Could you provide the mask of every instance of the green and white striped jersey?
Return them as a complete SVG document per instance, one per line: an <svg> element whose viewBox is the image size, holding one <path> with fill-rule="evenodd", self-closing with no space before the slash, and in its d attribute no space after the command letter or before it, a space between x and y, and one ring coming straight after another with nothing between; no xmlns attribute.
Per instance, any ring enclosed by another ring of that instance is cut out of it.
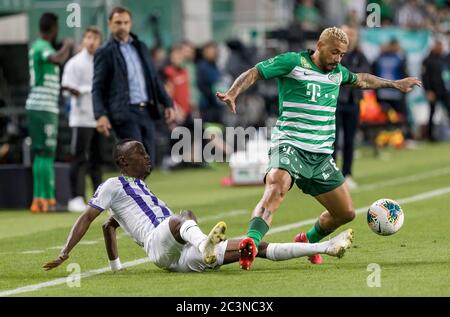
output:
<svg viewBox="0 0 450 317"><path fill-rule="evenodd" d="M285 53L261 62L255 65L263 79L278 78L279 104L279 117L277 123L272 132L272 147L282 143L288 143L308 152L332 154L333 150L333 144L335 140L335 112L340 85L356 82L356 75L340 64L331 72L325 73L314 64L310 57L309 52L305 51L299 53L293 52Z"/></svg>
<svg viewBox="0 0 450 317"><path fill-rule="evenodd" d="M37 39L32 45L29 51L30 84L31 88L26 104L26 109L29 110L46 111L54 113L59 113L58 102L60 89L59 76L59 66L53 64L48 61L48 56L54 53L55 51L49 42L42 39Z"/></svg>

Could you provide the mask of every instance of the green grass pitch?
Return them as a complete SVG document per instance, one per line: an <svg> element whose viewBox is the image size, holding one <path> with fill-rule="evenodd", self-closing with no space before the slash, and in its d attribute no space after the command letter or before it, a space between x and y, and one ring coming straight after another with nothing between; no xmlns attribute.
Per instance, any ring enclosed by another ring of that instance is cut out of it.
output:
<svg viewBox="0 0 450 317"><path fill-rule="evenodd" d="M362 149L354 167L354 174L361 187L352 193L355 209L367 206L378 198L406 199L402 205L405 215L405 224L397 234L387 237L378 236L369 230L363 208L353 222L339 229L353 228L355 232L354 244L341 260L325 256L323 265L313 266L304 258L280 262L256 259L250 271L239 270L238 264L223 266L219 271L202 273L168 273L147 262L129 267L124 271L117 273L94 271L108 266L100 227L107 215L102 215L95 221L82 241L72 252L69 260L56 270L45 272L41 269L43 263L56 257L78 215L67 213L33 215L26 211L0 211L0 295L23 296L296 296L450 296L450 245L449 241L450 207L450 144L421 145L417 150L384 150L382 159L373 158L369 149ZM186 170L174 173L155 172L147 181L151 189L176 212L182 209L191 209L197 214L201 228L206 232L219 220L225 220L228 226L227 236L231 238L244 235L251 211L263 192L262 186L229 188L219 187L220 178L229 174L227 165L216 165L211 168L199 170ZM266 236L265 240L271 242L290 242L295 234L308 229L310 225L286 229L285 225L316 218L323 209L313 198L305 195L294 187L275 216L272 227L281 229ZM122 263L145 258L146 254L119 229L119 252ZM82 272L89 275L81 279L80 287L69 287L64 281L70 273L67 269L71 263L79 263ZM380 287L369 287L367 281L373 277L370 267L374 263L380 266ZM20 292L16 289L38 284L41 286L31 291ZM56 281L55 285L42 283Z"/></svg>

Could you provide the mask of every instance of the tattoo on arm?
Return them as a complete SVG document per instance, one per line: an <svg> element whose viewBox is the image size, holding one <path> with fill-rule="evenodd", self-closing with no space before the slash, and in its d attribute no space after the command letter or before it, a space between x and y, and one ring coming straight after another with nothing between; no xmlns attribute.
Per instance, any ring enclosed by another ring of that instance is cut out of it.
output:
<svg viewBox="0 0 450 317"><path fill-rule="evenodd" d="M261 79L261 75L260 75L258 70L254 67L253 67L240 75L234 82L228 92L228 94L237 96L238 95L246 90L253 84L258 80Z"/></svg>
<svg viewBox="0 0 450 317"><path fill-rule="evenodd" d="M364 89L368 89L389 88L395 88L395 81L382 78L366 73L358 73L356 82L353 85L359 88Z"/></svg>

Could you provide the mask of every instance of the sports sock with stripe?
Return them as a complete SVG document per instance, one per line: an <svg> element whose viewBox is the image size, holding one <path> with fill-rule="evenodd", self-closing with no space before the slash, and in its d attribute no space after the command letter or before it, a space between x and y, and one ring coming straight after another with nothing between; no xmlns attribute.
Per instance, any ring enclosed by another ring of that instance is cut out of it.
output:
<svg viewBox="0 0 450 317"><path fill-rule="evenodd" d="M248 229L247 236L253 239L255 243L256 247L258 247L262 239L269 229L269 227L267 223L260 217L255 217L250 220L250 221Z"/></svg>
<svg viewBox="0 0 450 317"><path fill-rule="evenodd" d="M316 222L306 234L307 238L310 243L314 243L319 242L319 241L333 232L335 231L333 230L325 230L320 227L319 220L316 221Z"/></svg>

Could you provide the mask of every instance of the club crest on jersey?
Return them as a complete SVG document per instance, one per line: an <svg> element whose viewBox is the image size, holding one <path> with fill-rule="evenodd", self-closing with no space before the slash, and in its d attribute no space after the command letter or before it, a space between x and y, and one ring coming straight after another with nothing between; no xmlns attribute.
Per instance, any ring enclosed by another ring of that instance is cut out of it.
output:
<svg viewBox="0 0 450 317"><path fill-rule="evenodd" d="M341 80L341 74L339 73L333 73L328 75L329 80L337 84L338 85L340 84Z"/></svg>

